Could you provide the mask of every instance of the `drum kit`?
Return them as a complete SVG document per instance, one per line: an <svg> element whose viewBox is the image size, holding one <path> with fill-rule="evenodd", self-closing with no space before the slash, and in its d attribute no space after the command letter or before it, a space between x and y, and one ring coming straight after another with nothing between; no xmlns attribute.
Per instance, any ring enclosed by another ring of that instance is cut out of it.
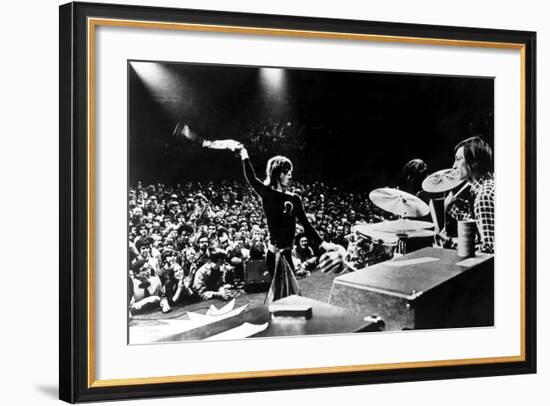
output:
<svg viewBox="0 0 550 406"><path fill-rule="evenodd" d="M435 224L428 221L414 220L430 214L430 206L417 196L398 189L385 187L373 190L369 195L370 200L378 207L397 216L398 220L388 220L376 223L358 223L351 228L356 242L351 249L357 251L357 247L368 247L369 253L383 252L389 255L385 257L365 260L360 265L369 265L378 259L384 260L389 259L396 254L402 255L412 248L417 249L425 246L432 245L437 232ZM454 169L444 169L427 176L422 184L423 191L434 194L439 193L443 194L460 186L464 181L458 177Z"/></svg>

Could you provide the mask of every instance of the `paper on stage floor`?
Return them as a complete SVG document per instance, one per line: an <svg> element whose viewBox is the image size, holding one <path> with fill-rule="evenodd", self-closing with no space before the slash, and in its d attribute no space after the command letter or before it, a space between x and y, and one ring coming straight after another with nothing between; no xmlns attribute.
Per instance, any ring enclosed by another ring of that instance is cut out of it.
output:
<svg viewBox="0 0 550 406"><path fill-rule="evenodd" d="M246 322L239 326L228 330L219 334L211 336L204 340L227 340L240 339L247 338L264 330L267 328L269 323L259 324L254 324Z"/></svg>
<svg viewBox="0 0 550 406"><path fill-rule="evenodd" d="M221 308L219 310L213 303L210 307L206 314L206 316L220 316L225 314L233 310L235 303L235 299L233 299Z"/></svg>
<svg viewBox="0 0 550 406"><path fill-rule="evenodd" d="M423 257L419 258L416 258L407 260L399 261L388 261L384 263L384 265L398 267L427 263L439 261L439 258L429 257Z"/></svg>
<svg viewBox="0 0 550 406"><path fill-rule="evenodd" d="M230 305L231 309L234 305L234 300L233 300L221 309L216 309L213 304L205 315L199 313L193 312L189 312L187 313L189 320L196 321L202 321L204 325L227 318L237 315L243 311L249 304L246 304L233 310L225 311L223 310ZM212 311L212 307L214 307L215 311Z"/></svg>
<svg viewBox="0 0 550 406"><path fill-rule="evenodd" d="M149 324L130 326L130 330L131 344L143 344L152 343L177 334L199 327L201 323L197 321L187 320L158 320L154 326Z"/></svg>
<svg viewBox="0 0 550 406"><path fill-rule="evenodd" d="M247 304L229 311L225 311L221 314L217 316L209 316L194 312L187 312L189 319L170 319L156 320L154 325L149 324L130 326L131 344L143 344L157 341L161 341L166 338L174 335L183 333L197 328L202 327L214 322L235 316L242 312L249 304ZM229 309L234 306L234 300L222 308L219 312L226 307Z"/></svg>
<svg viewBox="0 0 550 406"><path fill-rule="evenodd" d="M488 257L486 256L490 256L492 254L479 254L479 253L474 257L468 258L461 261L456 264L456 265L460 266L471 267L483 261Z"/></svg>

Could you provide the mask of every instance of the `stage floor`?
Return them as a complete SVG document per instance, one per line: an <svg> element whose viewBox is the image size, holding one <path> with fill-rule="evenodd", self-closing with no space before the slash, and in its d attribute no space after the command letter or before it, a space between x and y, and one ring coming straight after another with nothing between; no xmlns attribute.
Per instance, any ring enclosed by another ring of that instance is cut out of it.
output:
<svg viewBox="0 0 550 406"><path fill-rule="evenodd" d="M136 315L129 321L130 340L130 344L137 343L145 343L154 342L165 334L165 326L167 321L188 320L188 312L192 312L205 315L212 304L218 308L222 307L229 302L217 299L200 301L175 307L168 313L163 313L159 310ZM333 280L338 274L329 273L325 274L317 271L312 273L309 277L298 280L302 296L316 300L324 303L328 303ZM263 304L267 292L249 293L240 290L235 299L234 309L247 304L251 306Z"/></svg>

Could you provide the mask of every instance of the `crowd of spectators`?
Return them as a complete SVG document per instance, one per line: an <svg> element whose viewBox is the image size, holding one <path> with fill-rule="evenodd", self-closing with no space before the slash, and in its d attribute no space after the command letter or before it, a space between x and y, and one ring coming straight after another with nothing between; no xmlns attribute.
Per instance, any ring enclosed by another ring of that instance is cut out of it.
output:
<svg viewBox="0 0 550 406"><path fill-rule="evenodd" d="M299 152L301 149L305 148L304 137L305 126L293 121L287 121L265 120L251 123L246 132L246 145L250 152L255 156L261 156L265 154L270 154L274 151L278 151L279 154L286 155L291 155L295 152Z"/></svg>
<svg viewBox="0 0 550 406"><path fill-rule="evenodd" d="M264 260L269 237L266 222L259 200L244 181L224 181L220 182L192 182L170 186L162 184L144 185L139 182L129 189L129 306L131 315L150 309L160 309L164 312L170 311L173 306L196 300L205 300L214 298L227 299L239 293L244 280L244 267L248 260ZM293 191L301 196L307 216L324 240L349 247L352 224L364 222L379 222L388 216L372 205L365 190L344 190L340 187L319 182L306 183L293 181ZM317 247L312 247L298 224L293 258L297 276L306 277L315 269L320 252ZM353 250L348 250L350 258L354 256Z"/></svg>

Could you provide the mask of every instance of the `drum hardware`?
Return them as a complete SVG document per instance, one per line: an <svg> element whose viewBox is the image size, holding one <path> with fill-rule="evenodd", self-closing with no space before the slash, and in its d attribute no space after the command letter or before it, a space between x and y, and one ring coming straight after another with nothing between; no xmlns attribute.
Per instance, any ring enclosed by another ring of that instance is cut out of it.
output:
<svg viewBox="0 0 550 406"><path fill-rule="evenodd" d="M444 202L451 191L457 188L462 184L462 186L458 192L454 194L453 198L457 197L469 188L469 183L459 177L459 175L456 170L452 168L443 169L433 173L426 177L422 183L422 189L429 193L441 193ZM443 212L442 219L442 224L438 224L436 228L436 232L441 235L446 235L447 213L447 207L444 203L442 208ZM432 218L437 222L436 204L430 201Z"/></svg>

